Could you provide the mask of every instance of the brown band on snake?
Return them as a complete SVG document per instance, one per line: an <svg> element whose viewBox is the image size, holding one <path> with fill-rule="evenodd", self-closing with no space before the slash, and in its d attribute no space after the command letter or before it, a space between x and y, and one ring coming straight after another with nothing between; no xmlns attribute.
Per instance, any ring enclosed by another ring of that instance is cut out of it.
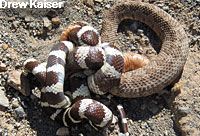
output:
<svg viewBox="0 0 200 136"><path fill-rule="evenodd" d="M74 42L73 38L74 39L73 37L76 37L77 32L76 31L74 35L73 33L75 32L72 32L74 29L84 27L82 26L90 25L86 22L82 21L80 22L76 22L71 24L67 27L68 28L64 30L61 35L60 40L61 41L69 41ZM69 39L69 34L73 36L70 36L71 39ZM75 42L77 42L76 40Z"/></svg>
<svg viewBox="0 0 200 136"><path fill-rule="evenodd" d="M100 68L103 64L106 58L105 57L104 50L103 52L102 48L95 46L97 47L91 47L89 51L88 55L85 59L85 61L87 65L89 68L89 69L96 70Z"/></svg>
<svg viewBox="0 0 200 136"><path fill-rule="evenodd" d="M122 97L140 97L150 95L157 92L161 90L172 82L179 75L182 70L186 60L188 53L188 43L189 41L185 32L182 26L173 18L167 13L161 9L151 4L144 3L140 2L125 2L116 5L110 8L106 15L103 23L102 34L102 42L111 42L111 44L116 45L118 27L121 22L126 19L130 19L142 22L146 24L152 28L160 38L162 42L162 46L160 51L158 55L147 65L142 68L136 70L123 73L120 81L120 85L111 90L110 93Z"/></svg>
<svg viewBox="0 0 200 136"><path fill-rule="evenodd" d="M26 61L24 62L25 70L28 70L28 72L32 73L33 69L39 65L38 61L34 59L29 60L31 59L28 60L30 61Z"/></svg>
<svg viewBox="0 0 200 136"><path fill-rule="evenodd" d="M90 92L87 85L87 78L83 73L79 72L77 73L73 73L75 74L71 75L69 81L70 79L70 87L72 95L73 103L84 98L90 98Z"/></svg>
<svg viewBox="0 0 200 136"><path fill-rule="evenodd" d="M73 46L71 42L62 42L55 45L54 46L51 51L47 62L47 68L46 81L45 88L43 94L47 101L47 103L43 103L43 106L50 106L55 108L59 108L63 107L68 106L71 104L67 101L69 101L69 97L67 100L67 97L64 96L63 88L64 84L65 70L64 71L66 55L72 50Z"/></svg>
<svg viewBox="0 0 200 136"><path fill-rule="evenodd" d="M52 55L48 57L49 59L48 60L47 67L51 67L51 66L55 65L55 63L59 64L65 66L65 61L63 59L59 58L55 57L57 56ZM55 62L55 61L56 61L57 62Z"/></svg>
<svg viewBox="0 0 200 136"><path fill-rule="evenodd" d="M86 119L88 119L90 124L95 128L101 127L99 128L105 128L109 126L111 124L113 116L110 110L104 105L97 101L90 99L84 99L75 103L70 110L70 113L75 113L68 115L76 122L78 122L85 118Z"/></svg>
<svg viewBox="0 0 200 136"><path fill-rule="evenodd" d="M126 116L124 109L122 105L117 105L117 107L119 114L121 125L122 133L127 134L128 134L128 128Z"/></svg>
<svg viewBox="0 0 200 136"><path fill-rule="evenodd" d="M33 73L34 76L35 74L35 76L40 82L43 87L45 83L44 81L46 80L46 70L44 69L45 67L45 65L41 64L40 65L36 59L28 59L28 60L24 62L24 68L26 72Z"/></svg>
<svg viewBox="0 0 200 136"><path fill-rule="evenodd" d="M88 45L95 46L98 44L99 44L99 35L95 32L91 30L88 30L86 31L82 34L80 38L83 42L84 43Z"/></svg>
<svg viewBox="0 0 200 136"><path fill-rule="evenodd" d="M98 94L104 94L110 90L110 89L119 84L122 71L123 71L124 63L123 57L121 53L116 49L109 46L109 44L105 43L105 45L103 45L103 47L105 51L106 61L104 61L104 65L94 74L88 77L88 85L91 91Z"/></svg>
<svg viewBox="0 0 200 136"><path fill-rule="evenodd" d="M79 42L79 40L77 36L78 31L82 28L81 27L77 27L77 28L72 29L68 35L67 38L68 36L68 40L73 42L76 46L80 45Z"/></svg>
<svg viewBox="0 0 200 136"><path fill-rule="evenodd" d="M89 46L83 46L79 47L76 47L68 56L68 60L67 64L72 70L89 69L97 70L98 69L102 66L105 60L105 54L102 48L97 46L93 47Z"/></svg>

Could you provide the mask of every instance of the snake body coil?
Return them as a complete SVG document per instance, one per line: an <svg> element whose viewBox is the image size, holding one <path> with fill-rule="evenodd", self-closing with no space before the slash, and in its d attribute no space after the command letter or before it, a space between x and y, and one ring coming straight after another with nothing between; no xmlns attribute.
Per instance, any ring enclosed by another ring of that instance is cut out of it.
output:
<svg viewBox="0 0 200 136"><path fill-rule="evenodd" d="M160 38L162 42L162 46L160 51L158 55L150 61L150 63L142 68L136 70L123 73L121 77L120 84L109 92L113 94L122 97L130 97L130 98L147 96L160 91L168 85L174 81L181 72L186 61L189 49L188 44L189 40L182 26L172 17L167 13L161 9L151 4L144 3L140 2L125 2L113 6L109 10L105 16L103 24L102 33L102 42L108 42L112 45L117 46L116 39L117 30L119 25L123 20L128 19L134 20L142 22L146 24L155 31Z"/></svg>
<svg viewBox="0 0 200 136"><path fill-rule="evenodd" d="M90 91L99 94L104 94L108 92L121 97L140 97L150 95L158 92L172 82L179 75L182 70L186 60L188 52L188 39L181 25L168 14L159 8L153 5L140 2L126 2L112 6L105 16L102 31L102 38L95 29L86 23L80 22L70 25L62 34L60 38L61 42L55 45L50 52L47 63L48 65L40 64L34 59L27 60L24 64L25 69L29 72L34 74L40 81L43 87L41 94L41 104L46 111L50 114L51 119L56 120L67 126L71 123L78 123L83 119L88 119L90 124L95 128L106 128L111 124L113 117L112 112L103 104L94 100L90 99ZM162 46L158 55L150 61L143 56L127 53L121 53L118 49L116 43L116 35L119 24L126 19L130 19L140 21L150 26L160 38L162 42ZM73 104L71 104L71 98L64 94L64 84L65 80L70 80L70 87L72 95ZM119 109L123 122L124 133L127 133L127 123L124 112L120 105ZM83 74L87 70L95 71L87 75Z"/></svg>

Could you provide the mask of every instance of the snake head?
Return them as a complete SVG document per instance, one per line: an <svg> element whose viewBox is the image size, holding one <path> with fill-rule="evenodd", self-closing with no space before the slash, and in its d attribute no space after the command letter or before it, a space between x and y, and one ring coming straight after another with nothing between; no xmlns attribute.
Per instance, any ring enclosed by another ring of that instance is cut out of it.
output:
<svg viewBox="0 0 200 136"><path fill-rule="evenodd" d="M100 45L101 43L100 35L98 31L87 23L83 22L77 22L75 23L74 23L70 25L69 26L66 30L64 30L61 36L60 41L65 41L67 40L73 42L76 46L80 46L84 45L89 46L87 45L92 46Z"/></svg>

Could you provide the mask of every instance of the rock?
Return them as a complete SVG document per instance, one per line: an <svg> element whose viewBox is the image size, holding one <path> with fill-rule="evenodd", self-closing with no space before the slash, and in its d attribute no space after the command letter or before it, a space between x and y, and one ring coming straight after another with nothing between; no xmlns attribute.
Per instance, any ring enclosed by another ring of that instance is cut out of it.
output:
<svg viewBox="0 0 200 136"><path fill-rule="evenodd" d="M0 87L0 108L7 108L9 106L9 102L7 97L5 96L5 92L2 90L6 89L4 87Z"/></svg>
<svg viewBox="0 0 200 136"><path fill-rule="evenodd" d="M148 120L147 123L148 125L152 130L154 122L152 120Z"/></svg>
<svg viewBox="0 0 200 136"><path fill-rule="evenodd" d="M159 3L161 4L156 5L161 8L165 6L164 3Z"/></svg>
<svg viewBox="0 0 200 136"><path fill-rule="evenodd" d="M12 101L12 107L16 108L19 107L19 103L17 99L18 98L13 98Z"/></svg>
<svg viewBox="0 0 200 136"><path fill-rule="evenodd" d="M12 87L20 92L25 96L29 96L31 94L30 85L29 81L24 74L20 71L15 70L8 73L8 79L7 81L8 85Z"/></svg>
<svg viewBox="0 0 200 136"><path fill-rule="evenodd" d="M109 4L105 5L105 8L109 9L111 6L112 5Z"/></svg>
<svg viewBox="0 0 200 136"><path fill-rule="evenodd" d="M83 0L83 3L87 6L93 8L94 6L94 1L92 0Z"/></svg>
<svg viewBox="0 0 200 136"><path fill-rule="evenodd" d="M168 11L169 9L169 7L168 6L164 6L163 8L162 6L163 10Z"/></svg>
<svg viewBox="0 0 200 136"><path fill-rule="evenodd" d="M34 19L30 16L26 16L25 19L26 22L32 22Z"/></svg>
<svg viewBox="0 0 200 136"><path fill-rule="evenodd" d="M99 2L99 3L103 1L104 0L94 0L95 2Z"/></svg>
<svg viewBox="0 0 200 136"><path fill-rule="evenodd" d="M0 71L5 71L6 69L6 65L4 63L0 62Z"/></svg>
<svg viewBox="0 0 200 136"><path fill-rule="evenodd" d="M137 31L139 35L143 34L145 32L141 29L138 29Z"/></svg>
<svg viewBox="0 0 200 136"><path fill-rule="evenodd" d="M3 50L7 50L9 46L7 45L9 44L2 44L2 46Z"/></svg>
<svg viewBox="0 0 200 136"><path fill-rule="evenodd" d="M175 2L169 2L169 6L175 8L180 8L178 7L182 4L180 3L176 4Z"/></svg>
<svg viewBox="0 0 200 136"><path fill-rule="evenodd" d="M7 18L8 21L12 21L15 20L15 17L11 17Z"/></svg>
<svg viewBox="0 0 200 136"><path fill-rule="evenodd" d="M189 108L184 106L178 106L178 109L181 114L186 115L191 112Z"/></svg>
<svg viewBox="0 0 200 136"><path fill-rule="evenodd" d="M18 128L22 125L20 123L16 122L14 125L15 128Z"/></svg>
<svg viewBox="0 0 200 136"><path fill-rule="evenodd" d="M118 136L128 136L126 134L122 133L118 133Z"/></svg>
<svg viewBox="0 0 200 136"><path fill-rule="evenodd" d="M58 25L61 24L60 18L56 17L54 18L52 18L52 24Z"/></svg>
<svg viewBox="0 0 200 136"><path fill-rule="evenodd" d="M16 108L15 111L16 114L18 118L22 118L25 117L25 113L23 107L20 106Z"/></svg>
<svg viewBox="0 0 200 136"><path fill-rule="evenodd" d="M60 136L69 135L69 129L66 127L62 127L58 129L56 133L56 135Z"/></svg>
<svg viewBox="0 0 200 136"><path fill-rule="evenodd" d="M21 84L20 77L22 73L22 72L14 70L14 71L9 72L8 75L8 82L7 80L8 85L9 85L15 89L19 91L21 90Z"/></svg>
<svg viewBox="0 0 200 136"><path fill-rule="evenodd" d="M12 25L13 25L14 28L18 28L18 24L20 24L20 21L14 21Z"/></svg>
<svg viewBox="0 0 200 136"><path fill-rule="evenodd" d="M50 20L46 17L45 18L44 16L43 21L44 25L43 23L44 27L45 27L49 29L51 29L51 24Z"/></svg>

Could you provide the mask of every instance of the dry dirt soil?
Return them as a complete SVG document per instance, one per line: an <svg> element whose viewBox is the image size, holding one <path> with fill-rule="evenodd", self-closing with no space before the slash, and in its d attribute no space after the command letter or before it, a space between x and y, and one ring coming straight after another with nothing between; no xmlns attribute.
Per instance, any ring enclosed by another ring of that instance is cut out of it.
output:
<svg viewBox="0 0 200 136"><path fill-rule="evenodd" d="M71 22L83 20L90 23L101 32L101 28L103 20L103 14L113 5L123 0L72 0L65 2L62 8L58 9L32 9L28 8L24 9L0 9L0 91L5 93L0 94L0 99L7 101L7 105L2 106L0 113L0 135L5 136L52 136L56 135L57 130L63 126L49 119L46 113L42 112L39 99L33 94L24 97L17 88L13 88L11 83L8 84L9 72L17 71L19 72L23 70L23 63L26 59L34 57L41 62L45 62L51 48L54 44L59 42L59 38L62 32ZM94 99L99 100L109 107L117 117L116 104L123 104L128 120L129 132L131 136L176 136L183 135L200 136L200 46L200 0L142 0L145 2L153 4L161 8L170 14L182 24L190 40L188 47L190 50L189 55L182 74L178 83L164 89L167 93L158 95L156 94L143 98L125 99L108 95L104 96L93 95ZM121 24L119 28L119 40L122 44L122 50L134 51L150 55L154 55L155 51L150 48L146 50L146 45L159 44L160 42L154 32L146 25L135 21L128 21ZM81 136L100 136L104 135L113 136L123 136L120 132L118 123L110 127L104 131L95 131L87 122L83 122L74 126L70 126L66 131L66 135ZM36 92L40 91L35 87L37 83L33 77L31 81L32 92Z"/></svg>

